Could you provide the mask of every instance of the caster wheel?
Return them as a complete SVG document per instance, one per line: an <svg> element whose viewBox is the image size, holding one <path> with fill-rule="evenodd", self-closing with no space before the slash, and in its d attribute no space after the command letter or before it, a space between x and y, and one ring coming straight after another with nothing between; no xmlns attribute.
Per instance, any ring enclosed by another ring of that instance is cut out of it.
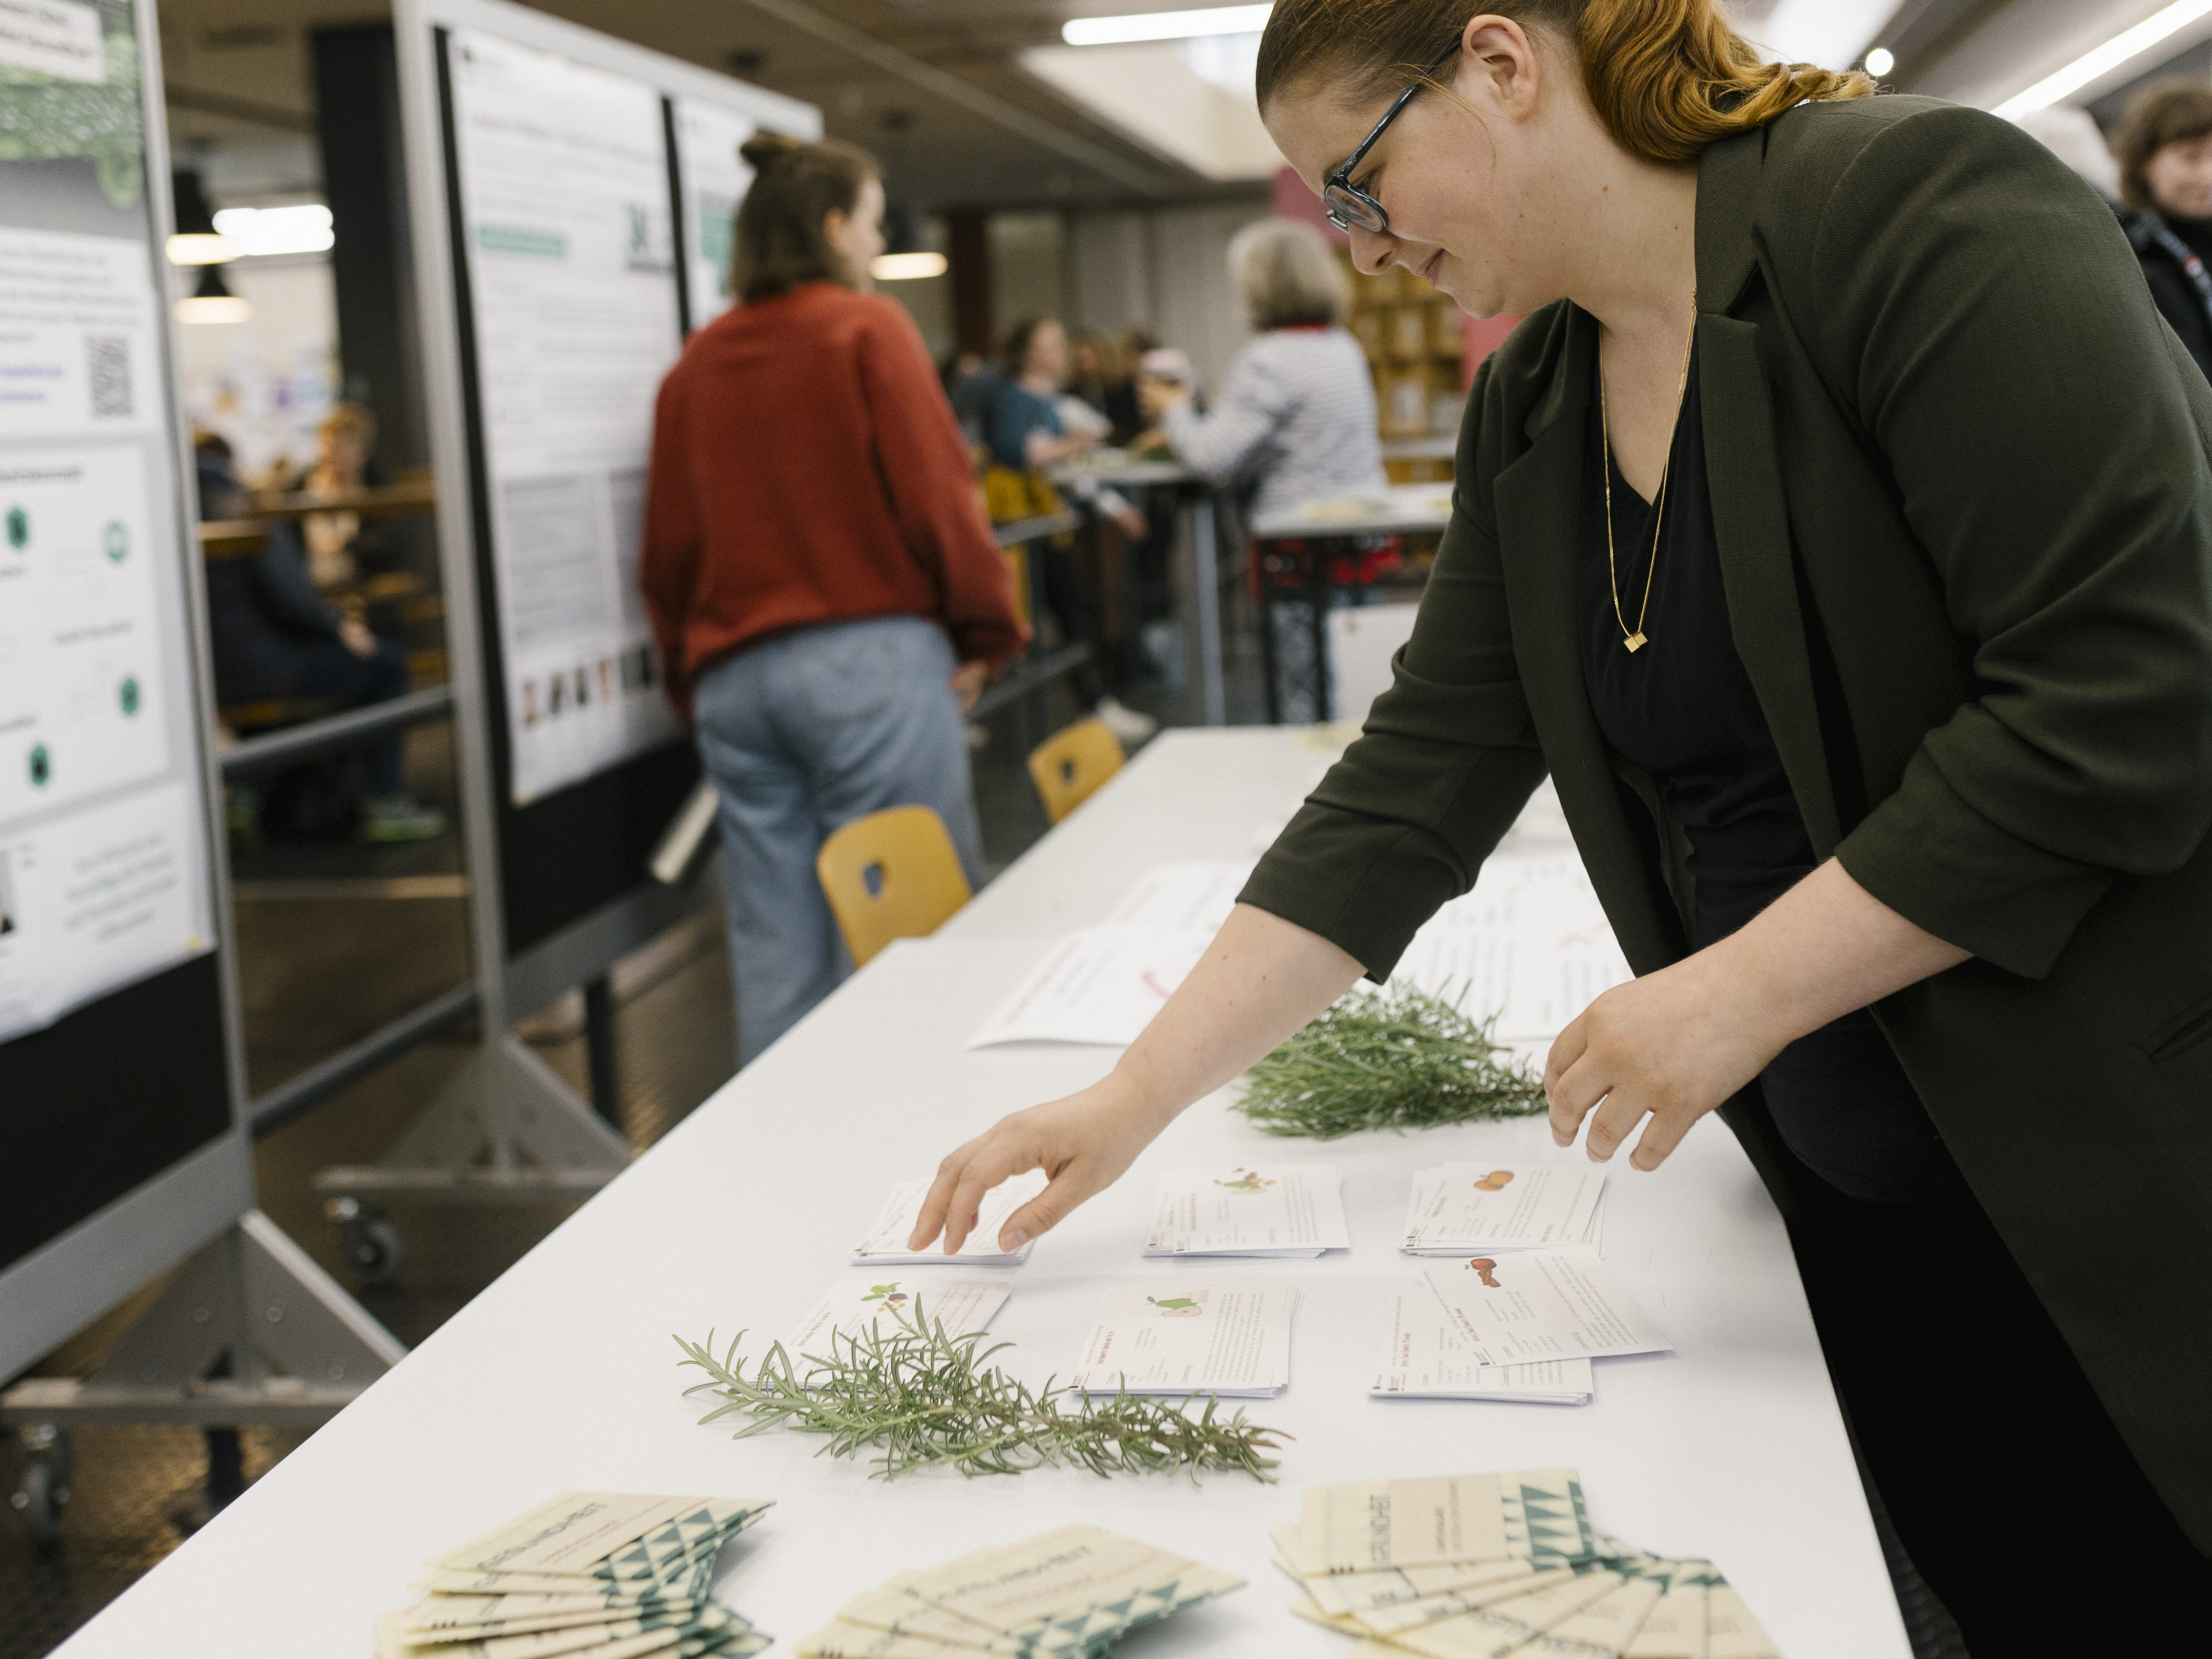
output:
<svg viewBox="0 0 2212 1659"><path fill-rule="evenodd" d="M21 1516L33 1544L40 1549L51 1549L58 1543L61 1516L70 1498L66 1453L33 1450L27 1446L16 1489L10 1496L9 1504Z"/></svg>
<svg viewBox="0 0 2212 1659"><path fill-rule="evenodd" d="M387 1219L379 1215L363 1214L341 1223L341 1248L355 1277L364 1286L382 1286L396 1282L406 1257L404 1244L398 1233Z"/></svg>

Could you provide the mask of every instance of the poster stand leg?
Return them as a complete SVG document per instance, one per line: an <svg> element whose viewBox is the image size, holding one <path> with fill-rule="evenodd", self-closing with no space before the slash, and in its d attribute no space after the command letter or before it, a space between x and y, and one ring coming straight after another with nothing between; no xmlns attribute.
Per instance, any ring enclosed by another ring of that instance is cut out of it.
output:
<svg viewBox="0 0 2212 1659"><path fill-rule="evenodd" d="M15 1429L21 1443L21 1485L11 1498L37 1542L52 1543L72 1476L69 1431L90 1423L183 1423L220 1432L249 1425L319 1427L404 1356L403 1346L258 1209L187 1259L157 1298L122 1335L104 1363L87 1378L29 1378L0 1395L0 1425ZM218 1467L211 1470L211 1486L234 1485Z"/></svg>
<svg viewBox="0 0 2212 1659"><path fill-rule="evenodd" d="M634 1159L629 1143L519 1039L503 1034L477 1048L459 1075L441 1093L377 1164L331 1167L317 1173L312 1185L340 1230L347 1255L364 1284L388 1283L397 1276L404 1253L398 1236L383 1213L381 1201L399 1200L416 1205L535 1204L581 1201L603 1187Z"/></svg>

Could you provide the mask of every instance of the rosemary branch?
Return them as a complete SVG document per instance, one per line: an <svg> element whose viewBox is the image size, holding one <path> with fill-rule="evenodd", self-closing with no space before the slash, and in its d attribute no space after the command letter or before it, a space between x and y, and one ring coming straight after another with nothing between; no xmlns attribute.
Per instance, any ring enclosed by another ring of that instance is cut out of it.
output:
<svg viewBox="0 0 2212 1659"><path fill-rule="evenodd" d="M1095 1399L1050 1383L1036 1392L987 1362L1011 1344L981 1348L983 1334L950 1334L939 1322L926 1320L918 1297L911 1314L896 1310L857 1334L832 1333L828 1354L790 1357L778 1342L747 1373L737 1336L718 1358L712 1332L703 1345L676 1339L686 1357L679 1364L705 1370L708 1379L684 1389L685 1397L708 1390L725 1401L701 1419L702 1425L734 1414L752 1419L735 1431L741 1439L781 1425L826 1437L823 1452L849 1460L872 1447L879 1479L949 1463L964 1476L1013 1473L1045 1465L1072 1465L1103 1476L1177 1469L1237 1471L1272 1481L1279 1431L1249 1423L1243 1411L1224 1414L1218 1396L1206 1396L1197 1416L1161 1401L1121 1392Z"/></svg>
<svg viewBox="0 0 2212 1659"><path fill-rule="evenodd" d="M1332 1139L1367 1129L1425 1128L1471 1121L1531 1115L1547 1109L1540 1080L1491 1040L1491 1022L1476 1023L1449 1002L1408 984L1350 994L1250 1070L1236 1109L1271 1133Z"/></svg>

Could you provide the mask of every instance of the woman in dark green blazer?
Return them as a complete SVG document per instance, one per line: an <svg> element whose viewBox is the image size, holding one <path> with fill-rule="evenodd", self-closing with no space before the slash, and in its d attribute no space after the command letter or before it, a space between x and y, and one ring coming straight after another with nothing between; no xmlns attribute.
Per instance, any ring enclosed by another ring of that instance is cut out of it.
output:
<svg viewBox="0 0 2212 1659"><path fill-rule="evenodd" d="M1209 956L1106 1080L999 1124L945 1159L916 1236L960 1243L991 1185L1033 1167L1054 1182L1006 1231L1033 1237L1115 1178L1165 1123L1322 1011L1359 975L1386 976L1414 930L1475 873L1547 770L1638 980L1601 996L1558 1041L1545 1079L1561 1146L1587 1125L1589 1155L1654 1170L1704 1113L1721 1110L1782 1206L1853 1430L1902 1535L1980 1658L2083 1651L2201 1616L2212 1572L2212 395L2158 315L2111 211L2039 144L1990 116L1912 98L1869 98L1863 78L1763 64L1700 0L1279 0L1261 50L1261 104L1279 144L1348 228L1363 268L1414 268L1474 313L1532 313L1479 375L1460 445L1456 509L1393 689L1258 870Z"/></svg>

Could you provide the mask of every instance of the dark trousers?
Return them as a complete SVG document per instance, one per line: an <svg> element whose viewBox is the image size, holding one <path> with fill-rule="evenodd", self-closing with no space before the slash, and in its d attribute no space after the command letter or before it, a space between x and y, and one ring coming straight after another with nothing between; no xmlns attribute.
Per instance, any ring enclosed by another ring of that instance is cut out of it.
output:
<svg viewBox="0 0 2212 1659"><path fill-rule="evenodd" d="M1085 709L1095 708L1103 696L1103 684L1095 653L1097 642L1092 633L1091 605L1073 547L1047 543L1032 546L1042 556L1041 574L1046 605L1057 619L1064 644L1089 643L1094 647L1094 655L1073 670L1072 684L1079 701Z"/></svg>
<svg viewBox="0 0 2212 1659"><path fill-rule="evenodd" d="M1784 1211L1815 1323L1861 1451L1902 1540L1924 1578L1957 1620L1973 1659L2025 1659L2112 1651L2211 1651L2212 1563L2189 1541L2124 1444L2057 1328L1988 1218L1963 1188L1948 1200L1902 1206L1853 1200L1820 1179L1770 1136L1761 1147L1757 1118L1737 1126Z"/></svg>
<svg viewBox="0 0 2212 1659"><path fill-rule="evenodd" d="M396 644L382 640L373 654L362 659L335 638L301 644L292 665L292 694L310 698L338 697L356 707L395 699L408 693L410 678L405 655ZM402 792L404 732L395 730L362 744L368 791L374 795L392 795Z"/></svg>

